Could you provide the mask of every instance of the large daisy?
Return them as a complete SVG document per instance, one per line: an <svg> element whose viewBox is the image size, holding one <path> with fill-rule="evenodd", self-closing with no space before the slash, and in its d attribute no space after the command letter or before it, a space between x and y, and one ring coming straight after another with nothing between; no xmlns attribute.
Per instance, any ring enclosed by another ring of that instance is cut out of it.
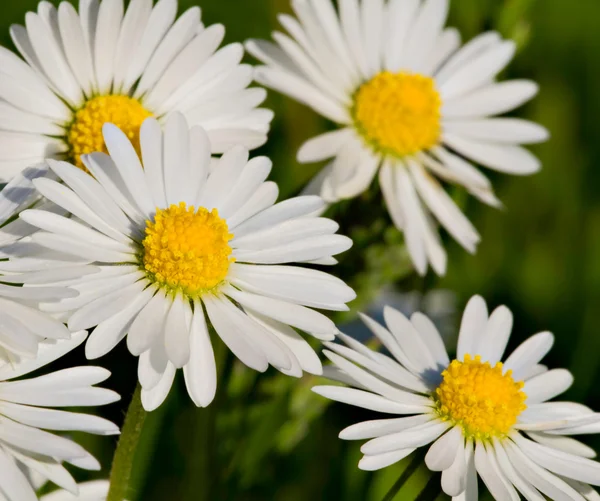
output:
<svg viewBox="0 0 600 501"><path fill-rule="evenodd" d="M94 457L74 441L45 431L81 431L101 435L113 435L119 433L118 427L106 420L93 415L55 410L58 407L84 407L108 404L119 400L120 396L113 391L93 386L110 377L110 372L102 368L89 366L71 368L33 378L14 380L30 373L61 357L81 344L87 338L87 332L73 333L72 339L42 343L37 359L27 359L14 363L0 363L0 499L11 501L34 501L38 499L35 493L36 484L26 472L40 476L73 493L78 493L77 484L62 463L67 463L86 470L100 470L100 465Z"/></svg>
<svg viewBox="0 0 600 501"><path fill-rule="evenodd" d="M80 0L79 13L69 1L61 2L57 9L48 1L40 2L37 13L27 12L25 26L14 25L11 29L11 36L23 59L7 49L0 48L0 182L12 181L7 192L0 195L0 222L4 222L21 207L34 202L30 179L44 173L44 167L39 165L46 158L64 159L83 169L82 155L97 151L106 151L102 136L102 125L108 121L120 127L138 149L140 124L149 116L162 120L172 111L182 112L191 124L201 124L207 131L213 153L222 153L238 143L252 149L263 144L273 115L270 110L257 108L267 95L262 88L247 89L252 79L252 67L240 64L244 48L238 43L219 48L225 31L221 24L203 27L199 7L191 7L176 20L177 0L160 0L153 7L153 0L131 0L125 12L123 0ZM6 235L0 233L0 241L10 238L11 228ZM34 167L23 176L19 175L27 167Z"/></svg>
<svg viewBox="0 0 600 501"><path fill-rule="evenodd" d="M480 35L462 47L458 30L444 27L450 0L338 0L338 13L330 0L292 0L297 18L286 15L278 17L288 34L277 32L273 35L276 43L254 40L247 43L247 50L266 65L255 69L256 80L305 104L336 124L338 129L308 140L297 153L299 162L314 162L333 158L308 188L321 194L329 202L355 197L367 189L378 171L381 190L393 222L405 235L407 246L416 268L423 275L429 263L438 274L445 273L447 257L439 237L433 217L469 252L474 252L480 239L476 230L448 195L438 180L460 185L480 200L492 206L501 205L493 193L491 182L470 162L475 162L498 171L519 175L532 174L540 168L539 160L519 145L544 141L547 137L546 129L527 121L510 118L494 118L523 104L537 93L537 84L522 80L497 83L496 78L513 57L516 45L493 32Z"/></svg>
<svg viewBox="0 0 600 501"><path fill-rule="evenodd" d="M41 194L74 217L66 217L42 210L26 210L20 218L41 230L20 244L12 265L18 267L31 251L39 257L35 264L42 269L71 268L73 260L100 272L71 277L70 285L80 293L78 297L40 306L48 312L60 313L72 330L95 327L85 348L89 358L96 358L110 351L127 334L128 349L139 358L139 378L143 389L142 398L146 410L156 408L166 397L177 369L183 367L189 394L197 405L208 406L216 391L216 370L209 334L210 325L241 361L262 372L271 364L289 375L300 376L302 372L321 373L319 358L294 327L323 340L333 340L337 330L331 319L311 309L344 310L356 294L340 280L328 274L290 263L335 264L334 256L352 246L349 238L335 234L339 226L333 221L313 215L324 206L319 196L299 197L275 204L278 193L276 183L265 182L272 164L265 156L248 160L248 150L239 146L225 153L211 171L210 141L202 127L189 128L183 116L174 112L166 122L164 134L155 118L146 120L141 129L141 160L126 134L112 124L104 125L104 137L110 156L100 152L83 156L82 161L93 176L65 162L48 161L53 171L64 184L44 177L33 182Z"/></svg>
<svg viewBox="0 0 600 501"><path fill-rule="evenodd" d="M342 337L348 346L329 343L326 355L334 364L329 374L352 387L316 386L313 391L331 399L399 417L363 422L342 430L340 437L347 440L369 440L360 448L364 455L358 466L365 470L381 469L403 459L420 447L429 446L425 461L430 470L442 472L442 489L457 501L474 501L478 500L477 475L481 477L495 500L519 500L519 493L528 500L580 501L599 499L590 485L600 485L600 464L589 459L595 457L595 451L570 436L600 432L600 414L574 402L550 401L568 389L573 381L572 375L565 369L550 370L540 363L553 345L553 335L545 331L531 337L502 362L512 328L512 313L505 307L498 307L489 317L485 301L476 295L467 306L461 323L456 359L451 361L437 329L425 315L416 312L410 320L391 307L383 311L387 328L363 315L363 320L392 356L377 352L346 336Z"/></svg>

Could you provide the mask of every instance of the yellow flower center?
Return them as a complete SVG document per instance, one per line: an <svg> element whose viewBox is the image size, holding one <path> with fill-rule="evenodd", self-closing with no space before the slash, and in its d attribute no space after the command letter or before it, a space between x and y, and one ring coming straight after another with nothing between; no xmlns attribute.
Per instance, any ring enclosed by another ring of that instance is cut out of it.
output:
<svg viewBox="0 0 600 501"><path fill-rule="evenodd" d="M74 120L68 128L66 136L69 147L69 159L77 166L84 169L81 159L81 155L97 152L107 152L102 133L102 128L105 123L112 123L122 130L128 137L139 153L139 135L140 127L144 120L152 115L149 111L144 108L138 100L124 95L109 95L95 97L87 101L84 106L75 112Z"/></svg>
<svg viewBox="0 0 600 501"><path fill-rule="evenodd" d="M473 358L467 354L462 362L454 360L442 374L444 380L437 389L434 396L436 400L438 413L443 418L463 427L466 436L482 439L505 436L517 422L517 418L526 408L526 395L522 390L524 382L514 382L510 370L503 374L503 364L498 362L493 368L488 362L482 364L480 355Z"/></svg>
<svg viewBox="0 0 600 501"><path fill-rule="evenodd" d="M355 125L366 141L377 151L398 157L409 155L431 148L438 143L441 133L441 109L442 101L432 78L416 74L402 72L396 73L385 71L378 74L360 87L356 93L353 111Z"/></svg>
<svg viewBox="0 0 600 501"><path fill-rule="evenodd" d="M168 288L181 291L192 296L211 290L226 278L230 264L235 260L230 257L232 250L228 243L233 238L225 221L220 218L216 209L209 212L206 208L195 208L182 202L178 205L172 205L167 209L158 209L153 221L147 221L143 246L143 265L147 273L157 282Z"/></svg>

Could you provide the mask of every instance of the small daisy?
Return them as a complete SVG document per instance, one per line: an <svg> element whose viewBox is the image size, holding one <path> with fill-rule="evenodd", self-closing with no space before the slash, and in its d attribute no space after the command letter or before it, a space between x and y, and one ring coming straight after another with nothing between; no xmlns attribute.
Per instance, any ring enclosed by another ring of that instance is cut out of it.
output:
<svg viewBox="0 0 600 501"><path fill-rule="evenodd" d="M416 312L409 320L391 307L384 312L387 329L364 315L363 320L392 355L388 356L371 350L348 336L341 337L348 346L328 343L327 357L334 363L327 374L355 388L335 386L317 386L313 391L331 399L391 415L406 416L365 422L351 426L341 432L340 437L347 440L371 439L360 448L364 455L358 466L364 470L377 470L402 460L418 448L432 444L424 461L431 470L442 472L442 490L457 501L474 501L478 500L477 475L481 477L494 499L501 501L520 500L518 492L528 500L578 501L599 499L590 485L600 485L600 464L589 459L595 457L594 450L569 436L600 432L600 415L578 403L549 401L569 389L573 381L572 375L565 369L550 370L540 363L553 344L553 335L543 331L521 344L502 364L502 359L512 330L513 316L506 307L500 306L489 317L485 301L476 295L466 307L460 330L456 359L451 361L437 329L425 315Z"/></svg>
<svg viewBox="0 0 600 501"><path fill-rule="evenodd" d="M514 56L515 44L492 32L480 35L462 47L458 30L444 27L450 0L338 0L339 13L329 0L291 0L297 19L287 15L278 17L288 34L274 32L275 44L260 40L247 42L247 50L266 65L255 69L255 80L307 105L339 126L336 130L313 138L303 145L298 154L299 162L312 162L333 159L306 189L319 193L329 202L352 198L367 190L378 171L380 187L393 222L405 235L408 250L419 273L425 274L429 263L438 274L445 274L447 257L434 222L434 218L469 252L474 253L480 238L476 230L448 195L438 180L460 185L484 203L499 207L490 182L470 161L498 171L519 175L532 174L540 169L539 160L519 145L544 141L548 135L544 128L525 120L494 117L517 108L537 94L537 84L522 80L498 83L494 80Z"/></svg>
<svg viewBox="0 0 600 501"><path fill-rule="evenodd" d="M29 379L12 380L30 373L61 357L83 343L87 336L85 330L73 334L72 339L48 342L41 344L38 357L34 360L25 360L15 363L0 363L0 498L10 501L36 501L35 484L24 471L29 471L48 479L60 487L74 493L78 493L77 484L62 463L66 463L88 470L100 470L100 465L96 459L79 445L69 439L43 431L80 431L101 435L113 435L119 433L118 427L106 420L93 415L55 410L56 407L83 407L109 404L118 400L120 396L111 390L94 387L108 378L111 373L102 368L89 366L71 368Z"/></svg>
<svg viewBox="0 0 600 501"><path fill-rule="evenodd" d="M191 124L200 124L207 130L213 153L222 153L238 143L252 149L264 144L273 113L258 107L267 96L263 88L247 89L252 79L252 67L240 64L243 54L242 44L232 44L219 49L226 30L220 24L204 27L199 6L191 7L176 20L177 0L132 0L125 11L123 0L80 0L79 13L70 2L64 1L57 8L47 1L40 2L37 13L27 12L24 26L11 26L11 37L23 59L0 46L0 71L3 77L0 91L0 182L12 182L7 193L0 197L0 221L5 222L22 206L31 206L33 192L29 179L46 172L40 164L47 158L64 159L84 169L81 155L106 150L102 137L102 125L107 122L114 123L126 133L135 147L139 149L139 127L146 118L152 116L161 121L172 111L181 111ZM21 171L32 166L22 177Z"/></svg>
<svg viewBox="0 0 600 501"><path fill-rule="evenodd" d="M170 388L177 368L183 368L189 394L197 405L206 406L214 399L217 373L207 326L211 325L232 352L249 367L264 372L270 364L289 375L301 376L303 370L318 374L322 371L319 358L293 328L301 330L323 340L333 340L338 330L330 319L312 309L345 310L355 294L346 284L328 274L290 263L335 264L333 256L350 248L351 239L335 234L339 226L333 221L313 215L324 206L319 196L299 197L275 204L278 193L276 183L265 182L272 164L265 156L248 160L248 150L237 146L223 155L211 172L210 139L201 127L189 128L183 116L174 112L166 123L164 134L155 118L144 122L140 133L142 162L127 135L111 123L104 126L104 139L111 156L96 152L81 159L93 176L65 162L49 161L52 170L65 184L44 178L33 181L41 194L75 217L69 218L42 210L27 210L20 214L23 220L41 230L21 245L13 266L18 266L30 247L47 249L53 253L47 261L40 250L38 266L43 269L82 259L98 273L73 278L69 283L81 295L40 306L49 312L62 314L72 331L96 326L85 348L88 358L98 358L111 350L127 334L128 348L138 356L143 405L149 411L162 403Z"/></svg>
<svg viewBox="0 0 600 501"><path fill-rule="evenodd" d="M78 485L79 495L74 495L67 491L62 490L51 493L41 497L39 501L106 501L110 485L108 481L90 481Z"/></svg>

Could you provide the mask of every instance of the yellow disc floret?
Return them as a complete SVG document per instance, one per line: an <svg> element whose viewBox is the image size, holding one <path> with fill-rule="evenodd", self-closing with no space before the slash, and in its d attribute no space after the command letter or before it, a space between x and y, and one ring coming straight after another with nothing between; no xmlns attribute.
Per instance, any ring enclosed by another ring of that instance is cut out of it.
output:
<svg viewBox="0 0 600 501"><path fill-rule="evenodd" d="M353 114L356 127L368 143L379 152L399 157L413 154L431 148L439 142L441 131L441 99L432 78L417 74L384 72L378 74L359 88L355 95Z"/></svg>
<svg viewBox="0 0 600 501"><path fill-rule="evenodd" d="M522 390L524 382L515 382L510 371L503 373L503 363L497 363L493 368L488 362L482 363L480 355L474 358L467 354L462 362L454 360L442 374L444 380L437 389L434 396L439 414L442 418L462 427L466 436L482 439L505 436L517 422L517 418L526 408L526 395Z"/></svg>
<svg viewBox="0 0 600 501"><path fill-rule="evenodd" d="M220 218L216 209L209 212L205 207L197 209L182 202L178 205L172 205L167 209L158 209L153 221L147 221L143 243L143 267L153 280L170 289L181 291L190 296L197 295L212 289L224 280L234 259L230 257L232 250L228 242L233 238L225 221Z"/></svg>
<svg viewBox="0 0 600 501"><path fill-rule="evenodd" d="M107 152L102 133L102 128L105 123L112 123L122 130L128 137L139 153L139 135L140 127L144 120L152 115L149 111L144 108L138 100L124 95L109 95L95 97L87 101L84 106L75 112L74 120L67 130L66 139L69 146L68 154L72 162L80 168L84 168L80 156L98 151Z"/></svg>

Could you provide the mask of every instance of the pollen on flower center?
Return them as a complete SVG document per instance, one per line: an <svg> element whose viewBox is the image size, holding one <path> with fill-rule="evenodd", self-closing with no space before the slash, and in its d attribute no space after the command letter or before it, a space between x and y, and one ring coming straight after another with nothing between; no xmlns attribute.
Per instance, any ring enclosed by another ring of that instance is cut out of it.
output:
<svg viewBox="0 0 600 501"><path fill-rule="evenodd" d="M168 288L181 291L188 295L196 295L214 288L226 278L230 264L235 260L229 256L233 252L228 242L233 238L225 221L220 218L216 209L209 212L206 208L197 208L181 203L165 209L158 209L153 221L148 221L145 230L143 262L144 269L155 281Z"/></svg>
<svg viewBox="0 0 600 501"><path fill-rule="evenodd" d="M430 148L438 143L441 133L441 109L442 101L432 78L421 75L402 72L396 73L385 71L378 74L359 88L355 95L353 114L355 125L366 141L379 152L399 157L413 154Z"/></svg>
<svg viewBox="0 0 600 501"><path fill-rule="evenodd" d="M441 417L463 427L465 435L481 439L505 436L517 422L517 418L526 408L526 395L522 390L524 383L514 381L510 370L503 374L503 364L498 362L493 368L488 362L482 364L480 355L473 358L467 354L462 362L454 360L442 374L444 380L437 389L434 396L438 412Z"/></svg>
<svg viewBox="0 0 600 501"><path fill-rule="evenodd" d="M84 106L75 112L74 119L67 131L66 138L69 148L68 154L72 162L80 168L84 168L80 156L98 151L107 152L102 133L102 128L105 123L112 123L122 130L128 137L139 154L139 135L140 127L144 120L152 115L149 111L144 108L138 100L124 95L108 95L95 97L87 101Z"/></svg>

